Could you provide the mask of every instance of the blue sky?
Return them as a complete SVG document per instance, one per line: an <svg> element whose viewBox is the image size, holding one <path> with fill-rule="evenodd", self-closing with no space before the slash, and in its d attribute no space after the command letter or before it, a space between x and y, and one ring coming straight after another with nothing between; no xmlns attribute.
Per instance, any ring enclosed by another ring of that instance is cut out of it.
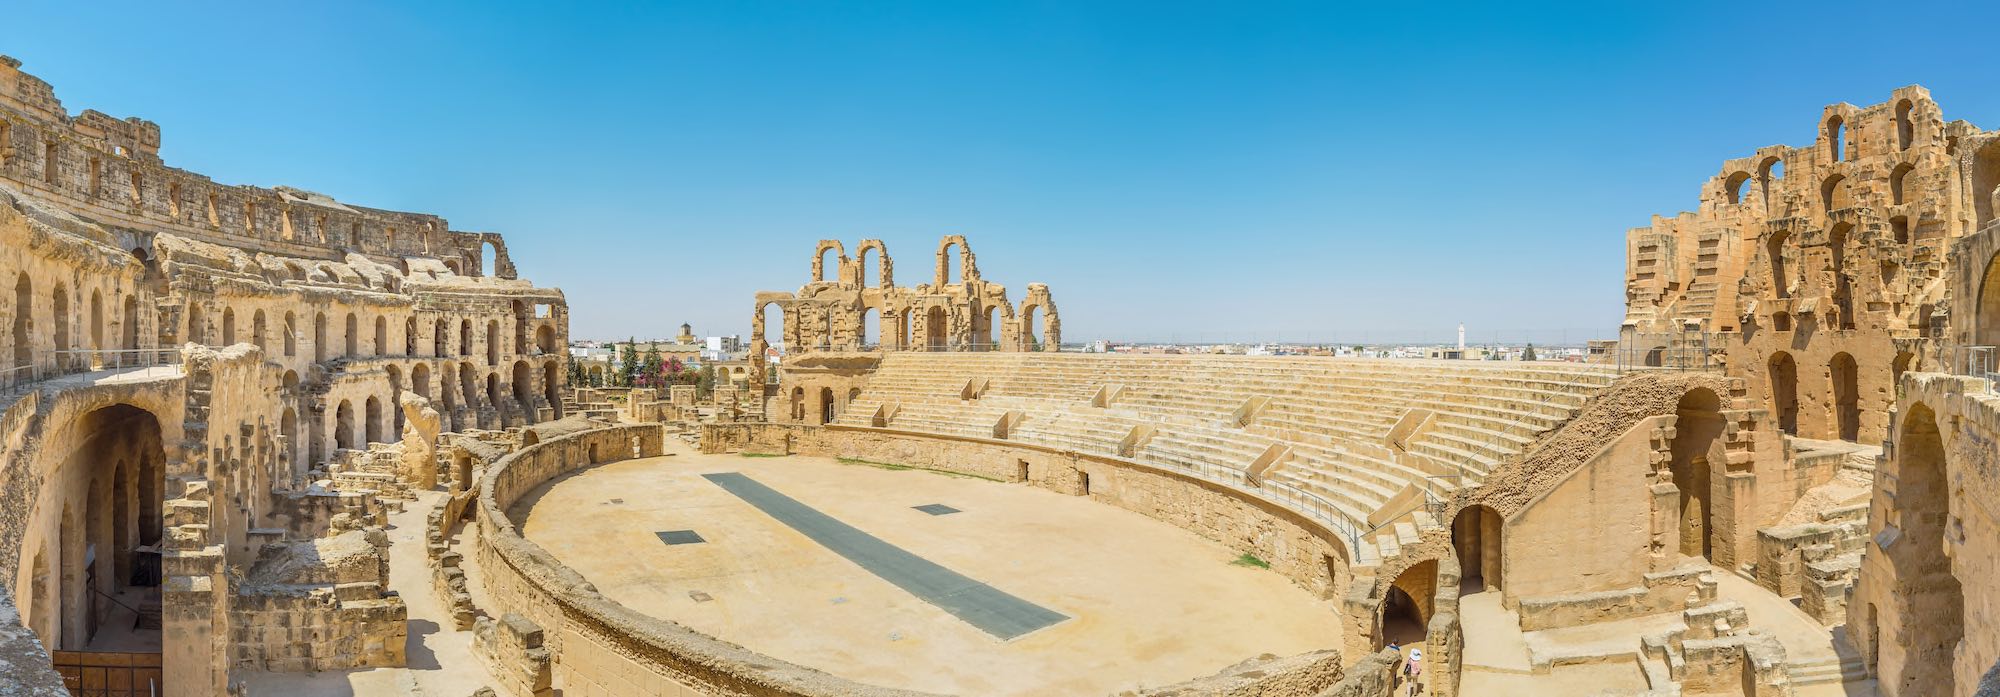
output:
<svg viewBox="0 0 2000 697"><path fill-rule="evenodd" d="M524 275L568 292L575 337L667 336L684 320L702 334L747 332L755 290L792 290L806 281L815 240L884 238L906 285L927 279L939 236L967 234L986 278L1007 284L1017 302L1029 281L1051 284L1070 339L1446 340L1462 320L1475 341L1611 337L1622 314L1623 231L1694 205L1700 184L1726 159L1772 143L1809 143L1822 104L1882 102L1897 85L1925 84L1952 118L2000 128L2000 83L1991 51L1958 27L1995 26L1996 5L1689 3L1550 4L962 2L601 4L565 3L89 3L16 0L0 30L0 50L53 84L72 113L88 108L160 123L168 162L231 183L301 186L362 205L440 213L458 229L504 232Z"/></svg>

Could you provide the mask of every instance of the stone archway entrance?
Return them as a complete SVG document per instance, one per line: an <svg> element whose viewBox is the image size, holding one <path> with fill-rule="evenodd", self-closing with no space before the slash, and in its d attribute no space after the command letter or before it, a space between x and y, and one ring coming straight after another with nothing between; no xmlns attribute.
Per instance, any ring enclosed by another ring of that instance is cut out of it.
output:
<svg viewBox="0 0 2000 697"><path fill-rule="evenodd" d="M1964 636L1965 598L1960 580L1953 574L1951 558L1946 555L1944 540L1949 513L1949 488L1942 440L1933 411L1923 404L1915 404L1904 417L1895 446L1897 465L1895 499L1904 550L1890 549L1902 597L1900 644L1905 648L1898 695L1958 695L1954 675L1955 649Z"/></svg>
<svg viewBox="0 0 2000 697"><path fill-rule="evenodd" d="M1678 490L1679 552L1686 556L1714 560L1713 468L1725 461L1721 440L1724 428L1720 399L1713 391L1698 388L1684 395L1677 406L1677 416L1670 465L1673 482Z"/></svg>
<svg viewBox="0 0 2000 697"><path fill-rule="evenodd" d="M1454 546L1462 569L1464 586L1470 592L1501 589L1502 575L1502 520L1498 512L1484 505L1472 505L1463 509L1455 516L1452 529Z"/></svg>

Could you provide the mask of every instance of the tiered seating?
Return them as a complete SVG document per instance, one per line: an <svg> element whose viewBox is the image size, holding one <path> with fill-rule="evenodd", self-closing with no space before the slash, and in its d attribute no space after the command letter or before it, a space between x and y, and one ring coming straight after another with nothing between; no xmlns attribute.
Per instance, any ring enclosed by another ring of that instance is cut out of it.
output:
<svg viewBox="0 0 2000 697"><path fill-rule="evenodd" d="M1272 357L986 353L889 354L840 422L867 427L880 405L895 406L887 428L992 438L995 423L1010 411L1023 414L1008 439L1113 457L1136 426L1152 427L1153 435L1128 455L1131 459L1251 486L1275 482L1311 492L1332 504L1345 527L1365 532L1390 499L1412 484L1443 493L1462 485L1476 485L1493 469L1572 416L1590 396L1616 378L1609 370L1578 365ZM1291 457L1259 482L1249 482L1244 471L1275 443L1290 448ZM1396 446L1387 435L1408 414L1419 409L1434 413L1432 425ZM1402 529L1358 556L1385 553L1414 532ZM962 399L968 382L984 380L985 387L975 399ZM1092 405L1100 390L1117 392L1103 407ZM1245 420L1246 403L1264 405ZM1404 523L1436 524L1420 514Z"/></svg>

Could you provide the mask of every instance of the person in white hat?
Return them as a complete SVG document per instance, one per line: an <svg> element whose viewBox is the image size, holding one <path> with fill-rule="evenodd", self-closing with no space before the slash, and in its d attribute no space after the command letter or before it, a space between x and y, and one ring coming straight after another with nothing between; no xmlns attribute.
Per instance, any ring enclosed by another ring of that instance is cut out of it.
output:
<svg viewBox="0 0 2000 697"><path fill-rule="evenodd" d="M1419 681L1422 670L1422 648L1412 648L1406 663L1404 673L1408 679L1409 689L1407 694L1413 696L1421 693L1421 685Z"/></svg>

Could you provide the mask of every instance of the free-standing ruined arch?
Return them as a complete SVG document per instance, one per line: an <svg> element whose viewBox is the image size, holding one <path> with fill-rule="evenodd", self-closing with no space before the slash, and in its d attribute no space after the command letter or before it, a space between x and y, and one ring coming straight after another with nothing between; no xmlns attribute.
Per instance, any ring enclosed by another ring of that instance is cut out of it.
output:
<svg viewBox="0 0 2000 697"><path fill-rule="evenodd" d="M934 285L936 289L941 289L948 285L958 283L970 283L980 280L975 257L963 235L949 235L942 239L938 248ZM951 273L953 253L957 256L957 273L955 279Z"/></svg>
<svg viewBox="0 0 2000 697"><path fill-rule="evenodd" d="M893 288L893 263L885 244L880 239L864 239L858 244L856 252L857 266L857 284L863 286L871 286L882 289ZM878 266L876 279L866 278L867 263L871 250L876 253Z"/></svg>
<svg viewBox="0 0 2000 697"><path fill-rule="evenodd" d="M812 278L814 282L846 282L850 280L842 273L848 262L848 257L841 242L837 240L820 240L813 253L812 270ZM834 278L829 279L826 274L825 261L825 253L830 250L834 252L836 261Z"/></svg>

